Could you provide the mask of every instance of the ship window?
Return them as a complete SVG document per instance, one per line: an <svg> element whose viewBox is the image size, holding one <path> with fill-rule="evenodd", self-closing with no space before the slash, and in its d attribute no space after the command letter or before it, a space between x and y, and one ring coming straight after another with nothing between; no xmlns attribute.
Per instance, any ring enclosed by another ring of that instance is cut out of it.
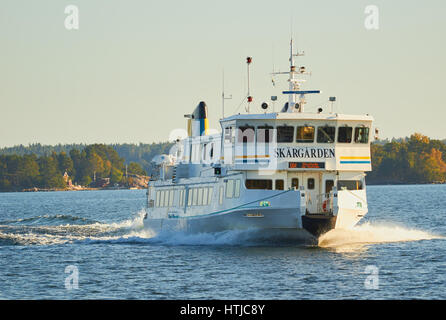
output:
<svg viewBox="0 0 446 320"><path fill-rule="evenodd" d="M294 188L298 189L299 187L299 180L298 178L294 178L291 180L291 184L292 188Z"/></svg>
<svg viewBox="0 0 446 320"><path fill-rule="evenodd" d="M209 187L211 188L208 188L208 195L207 204L210 205L212 201L213 189L213 187Z"/></svg>
<svg viewBox="0 0 446 320"><path fill-rule="evenodd" d="M207 155L207 145L209 144L203 144L202 147L202 157L203 161L206 161Z"/></svg>
<svg viewBox="0 0 446 320"><path fill-rule="evenodd" d="M280 143L286 143L293 142L294 128L294 127L284 125L286 126L278 126L277 129L277 142Z"/></svg>
<svg viewBox="0 0 446 320"><path fill-rule="evenodd" d="M234 198L239 198L240 194L240 180L238 179L236 180L235 181L235 187L234 194Z"/></svg>
<svg viewBox="0 0 446 320"><path fill-rule="evenodd" d="M233 198L234 188L234 181L233 179L229 179L226 183L226 198Z"/></svg>
<svg viewBox="0 0 446 320"><path fill-rule="evenodd" d="M174 194L175 190L173 189L169 191L169 202L168 204L170 208L173 204Z"/></svg>
<svg viewBox="0 0 446 320"><path fill-rule="evenodd" d="M362 181L358 180L339 180L337 184L338 191L339 190L362 190L363 188Z"/></svg>
<svg viewBox="0 0 446 320"><path fill-rule="evenodd" d="M192 205L195 206L197 205L198 195L198 190L197 188L193 188L193 196Z"/></svg>
<svg viewBox="0 0 446 320"><path fill-rule="evenodd" d="M156 194L156 207L159 207L160 205L160 191L157 191Z"/></svg>
<svg viewBox="0 0 446 320"><path fill-rule="evenodd" d="M282 179L276 179L275 182L275 190L284 190L284 180Z"/></svg>
<svg viewBox="0 0 446 320"><path fill-rule="evenodd" d="M165 190L163 191L164 195L163 199L164 199L163 205L164 207L168 206L169 196L169 190Z"/></svg>
<svg viewBox="0 0 446 320"><path fill-rule="evenodd" d="M352 139L352 130L353 128L348 126L338 127L338 142L341 143L351 143Z"/></svg>
<svg viewBox="0 0 446 320"><path fill-rule="evenodd" d="M184 203L183 194L184 196L184 191L185 190L181 189L179 191L179 207L182 207Z"/></svg>
<svg viewBox="0 0 446 320"><path fill-rule="evenodd" d="M310 143L314 142L314 138L315 128L314 126L298 126L296 132L296 142L303 143Z"/></svg>
<svg viewBox="0 0 446 320"><path fill-rule="evenodd" d="M326 180L325 183L325 193L330 193L332 190L334 185L334 181L330 179L331 180Z"/></svg>
<svg viewBox="0 0 446 320"><path fill-rule="evenodd" d="M224 187L222 186L218 189L220 189L219 196L219 204L221 205L223 204L224 192Z"/></svg>
<svg viewBox="0 0 446 320"><path fill-rule="evenodd" d="M317 134L317 142L320 143L333 143L335 140L335 127L329 126L325 126L323 127L318 127Z"/></svg>
<svg viewBox="0 0 446 320"><path fill-rule="evenodd" d="M190 207L192 205L193 193L193 189L188 189L188 200L187 205Z"/></svg>
<svg viewBox="0 0 446 320"><path fill-rule="evenodd" d="M355 134L354 139L356 143L368 143L369 135L369 128L367 127L356 127L355 130Z"/></svg>
<svg viewBox="0 0 446 320"><path fill-rule="evenodd" d="M223 142L228 143L233 143L233 139L232 141L234 131L233 128L234 127L226 127L225 130L225 141Z"/></svg>
<svg viewBox="0 0 446 320"><path fill-rule="evenodd" d="M203 194L202 205L207 205L208 193L208 189L210 189L206 187L204 188L203 189Z"/></svg>
<svg viewBox="0 0 446 320"><path fill-rule="evenodd" d="M273 127L271 126L259 126L257 129L257 142L260 143L271 143L273 140Z"/></svg>
<svg viewBox="0 0 446 320"><path fill-rule="evenodd" d="M307 188L310 190L314 190L315 188L315 179L313 178L308 178L307 183Z"/></svg>
<svg viewBox="0 0 446 320"><path fill-rule="evenodd" d="M250 126L240 126L238 129L237 139L238 143L253 143L254 141L255 134L254 133L255 128Z"/></svg>
<svg viewBox="0 0 446 320"><path fill-rule="evenodd" d="M203 199L203 188L198 188L198 196L197 205L202 205Z"/></svg>
<svg viewBox="0 0 446 320"><path fill-rule="evenodd" d="M257 189L272 190L272 180L266 179L246 179L245 184L246 188L249 189Z"/></svg>
<svg viewBox="0 0 446 320"><path fill-rule="evenodd" d="M160 207L164 207L164 205L165 191L163 190L161 191L160 202Z"/></svg>

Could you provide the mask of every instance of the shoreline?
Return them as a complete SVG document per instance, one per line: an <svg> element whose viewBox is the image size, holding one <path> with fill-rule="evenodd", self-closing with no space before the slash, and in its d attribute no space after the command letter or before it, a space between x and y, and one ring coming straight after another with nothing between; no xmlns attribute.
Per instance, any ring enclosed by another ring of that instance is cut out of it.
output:
<svg viewBox="0 0 446 320"><path fill-rule="evenodd" d="M123 187L121 188L92 188L72 189L50 188L51 189L39 188L35 188L20 190L18 190L0 191L0 193L23 193L44 192L62 192L81 191L100 191L105 190L109 191L118 190L143 190L147 188L138 188L132 187L126 188L128 187Z"/></svg>
<svg viewBox="0 0 446 320"><path fill-rule="evenodd" d="M148 187L143 188L139 187L121 187L103 188L99 188L83 187L76 189L48 188L50 189L42 188L31 188L20 190L0 191L0 193L10 193L33 192L59 192L64 191L62 192L79 191L100 191L104 190L108 191L119 190L144 190ZM446 184L446 182L437 182L423 183L419 182L413 183L394 183L396 182L388 183L376 183L370 182L372 183L367 183L367 186L386 186L419 185L439 185Z"/></svg>

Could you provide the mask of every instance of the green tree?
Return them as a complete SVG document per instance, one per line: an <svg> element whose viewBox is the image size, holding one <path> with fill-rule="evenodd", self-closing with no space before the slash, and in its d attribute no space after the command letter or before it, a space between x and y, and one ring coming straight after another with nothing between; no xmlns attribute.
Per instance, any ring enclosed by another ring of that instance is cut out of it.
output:
<svg viewBox="0 0 446 320"><path fill-rule="evenodd" d="M113 167L111 170L111 174L110 181L112 184L121 182L121 181L123 177L123 173L122 171L118 169Z"/></svg>
<svg viewBox="0 0 446 320"><path fill-rule="evenodd" d="M130 173L140 175L146 175L146 172L142 169L141 165L135 162L130 162L127 169L129 174Z"/></svg>

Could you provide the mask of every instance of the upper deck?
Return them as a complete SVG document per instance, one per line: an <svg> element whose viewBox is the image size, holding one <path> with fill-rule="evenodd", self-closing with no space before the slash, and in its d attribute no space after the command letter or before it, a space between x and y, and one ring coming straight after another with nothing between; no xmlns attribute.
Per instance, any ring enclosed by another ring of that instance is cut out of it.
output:
<svg viewBox="0 0 446 320"><path fill-rule="evenodd" d="M221 124L224 135L221 160L228 165L232 165L235 170L285 170L289 171L316 170L371 171L370 146L373 117L366 115L350 115L330 113L269 113L267 114L239 114L221 120Z"/></svg>

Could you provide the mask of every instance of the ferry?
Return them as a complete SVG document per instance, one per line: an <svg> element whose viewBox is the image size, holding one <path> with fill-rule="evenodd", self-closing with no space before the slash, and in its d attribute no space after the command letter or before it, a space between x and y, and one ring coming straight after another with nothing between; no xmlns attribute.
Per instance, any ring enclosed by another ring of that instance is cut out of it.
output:
<svg viewBox="0 0 446 320"><path fill-rule="evenodd" d="M254 230L260 235L272 235L286 238L301 239L316 238L332 229L352 229L368 212L365 177L371 167L370 142L372 138L373 117L368 114L362 115L339 114L333 111L334 96L329 98L326 111L320 108L311 112L304 111L308 95L321 93L320 90L303 90L302 86L310 74L305 67L296 67L295 60L304 53L294 51L291 39L290 62L289 71L272 73L288 75L289 88L281 93L289 97L280 112L276 112L265 102L261 104L262 113L251 113L248 108L254 103L248 88L247 113L240 113L220 119L221 131L212 132L209 128L207 104L202 101L187 118L187 137L177 139L170 154L157 156L153 161L158 168L158 174L148 183L147 198L147 213L144 219L144 227L157 232L167 231L191 233L212 233L230 230ZM252 57L247 57L248 78ZM273 102L278 98L270 97Z"/></svg>

